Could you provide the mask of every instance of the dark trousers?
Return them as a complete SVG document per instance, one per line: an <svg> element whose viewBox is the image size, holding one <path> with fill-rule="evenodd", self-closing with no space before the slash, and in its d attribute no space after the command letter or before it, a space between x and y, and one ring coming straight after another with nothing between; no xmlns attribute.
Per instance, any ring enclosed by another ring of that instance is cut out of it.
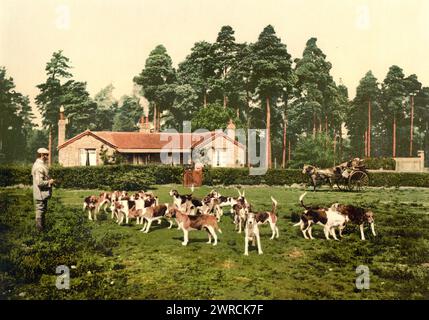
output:
<svg viewBox="0 0 429 320"><path fill-rule="evenodd" d="M43 200L35 200L35 207L36 215L36 219L42 219L43 223L44 222L47 209L48 201L47 199Z"/></svg>

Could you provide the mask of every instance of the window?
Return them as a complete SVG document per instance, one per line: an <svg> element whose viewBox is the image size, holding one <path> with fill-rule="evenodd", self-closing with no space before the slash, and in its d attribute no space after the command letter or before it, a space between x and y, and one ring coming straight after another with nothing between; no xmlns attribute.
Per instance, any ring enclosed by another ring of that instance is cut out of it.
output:
<svg viewBox="0 0 429 320"><path fill-rule="evenodd" d="M83 166L92 166L96 165L96 149L80 149L80 165Z"/></svg>

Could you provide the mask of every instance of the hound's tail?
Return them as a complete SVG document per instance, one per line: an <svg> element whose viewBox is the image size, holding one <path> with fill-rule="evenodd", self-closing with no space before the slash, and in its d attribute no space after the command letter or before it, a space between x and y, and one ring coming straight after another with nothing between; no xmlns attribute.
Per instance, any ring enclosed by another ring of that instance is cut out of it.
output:
<svg viewBox="0 0 429 320"><path fill-rule="evenodd" d="M302 206L306 209L310 208L306 206L305 205L303 201L303 199L307 193L308 192L304 192L299 198L299 200Z"/></svg>
<svg viewBox="0 0 429 320"><path fill-rule="evenodd" d="M235 188L237 191L239 195L239 197L242 197L242 195L239 189L237 188Z"/></svg>
<svg viewBox="0 0 429 320"><path fill-rule="evenodd" d="M301 222L301 221L297 223L292 226L295 227L300 226Z"/></svg>
<svg viewBox="0 0 429 320"><path fill-rule="evenodd" d="M272 213L274 213L275 215L276 211L276 210L278 203L271 195L272 204L273 202L272 209Z"/></svg>

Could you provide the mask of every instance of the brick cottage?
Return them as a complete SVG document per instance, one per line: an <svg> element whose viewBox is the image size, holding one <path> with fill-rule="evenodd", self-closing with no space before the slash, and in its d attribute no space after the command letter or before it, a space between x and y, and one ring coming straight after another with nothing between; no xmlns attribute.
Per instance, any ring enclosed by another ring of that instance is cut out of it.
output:
<svg viewBox="0 0 429 320"><path fill-rule="evenodd" d="M179 133L173 135L160 132L154 132L149 122L142 116L139 122L139 132L128 132L94 131L87 130L66 141L66 126L68 122L64 115L64 109L61 107L58 125L58 143L59 163L65 167L76 166L99 165L104 164L100 154L101 150L107 150L107 155L119 154L124 158L126 163L133 164L165 163L160 156L162 151L169 159L169 163L173 165L188 164L191 153L195 162L199 161L205 164L215 167L240 167L245 165L245 146L235 140L235 125L230 121L225 134L223 131L207 132L203 134Z"/></svg>

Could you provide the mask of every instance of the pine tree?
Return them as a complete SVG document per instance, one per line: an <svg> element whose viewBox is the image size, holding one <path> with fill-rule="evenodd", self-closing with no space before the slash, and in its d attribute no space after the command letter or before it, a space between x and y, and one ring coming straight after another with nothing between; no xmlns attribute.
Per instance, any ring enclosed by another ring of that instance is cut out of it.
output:
<svg viewBox="0 0 429 320"><path fill-rule="evenodd" d="M274 29L271 25L267 25L259 36L258 40L252 47L253 55L252 53L253 61L252 66L251 81L256 89L256 92L261 102L261 105L265 105L267 137L267 163L270 169L272 165L271 144L271 107L277 108L277 99L281 99L283 91L288 85L291 74L291 57L287 50L286 45L282 43L280 38L277 37Z"/></svg>
<svg viewBox="0 0 429 320"><path fill-rule="evenodd" d="M350 111L345 120L349 133L351 141L351 147L358 152L356 156L364 157L365 156L372 156L368 153L371 135L375 138L375 130L373 130L374 125L370 125L369 114L377 127L380 115L379 107L380 91L377 80L369 70L361 80L356 90L356 95L351 105ZM382 150L373 150L375 154L381 154ZM378 143L374 145L381 145Z"/></svg>
<svg viewBox="0 0 429 320"><path fill-rule="evenodd" d="M165 48L163 45L158 45L150 54L145 63L145 67L138 76L134 77L134 82L142 87L142 94L149 101L152 108L155 129L159 132L160 128L161 115L164 110L169 111L173 106L175 96L176 78L176 73L172 65L172 61Z"/></svg>
<svg viewBox="0 0 429 320"><path fill-rule="evenodd" d="M382 109L384 116L384 122L389 132L388 136L391 142L391 153L392 157L397 157L397 133L398 123L402 123L404 119L403 117L404 113L404 100L406 95L406 91L404 78L405 78L403 71L400 67L394 65L390 67L382 85Z"/></svg>

